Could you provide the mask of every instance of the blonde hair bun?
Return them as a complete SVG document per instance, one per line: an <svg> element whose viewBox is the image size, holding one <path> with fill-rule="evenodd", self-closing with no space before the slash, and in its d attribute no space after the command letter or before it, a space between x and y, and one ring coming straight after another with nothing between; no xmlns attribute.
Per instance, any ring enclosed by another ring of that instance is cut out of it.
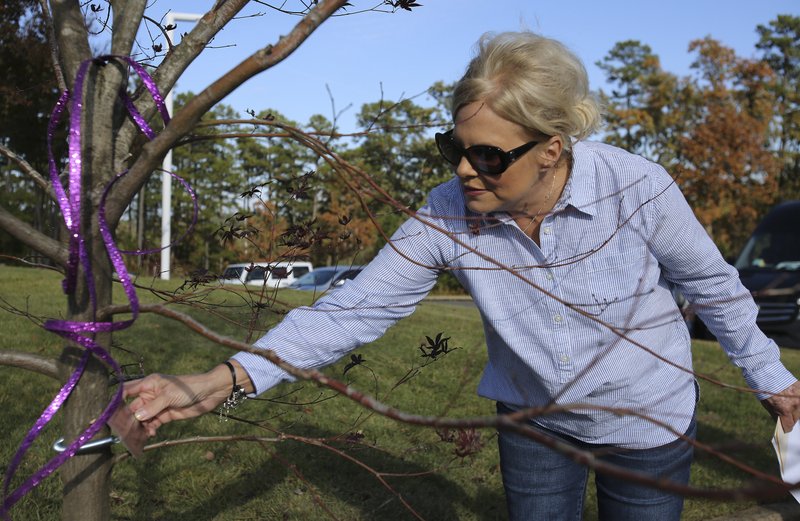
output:
<svg viewBox="0 0 800 521"><path fill-rule="evenodd" d="M474 101L484 101L497 114L530 130L551 136L561 135L567 148L572 138L578 140L586 138L599 129L602 119L599 104L589 89L587 72L581 60L562 43L528 31L483 34L477 45L477 54L470 62L464 75L456 84L451 110L454 118L459 108Z"/></svg>

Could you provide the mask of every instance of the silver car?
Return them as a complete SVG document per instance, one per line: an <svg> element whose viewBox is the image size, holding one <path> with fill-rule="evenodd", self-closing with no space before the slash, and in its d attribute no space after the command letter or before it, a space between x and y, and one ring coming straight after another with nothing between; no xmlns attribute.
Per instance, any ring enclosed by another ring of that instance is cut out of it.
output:
<svg viewBox="0 0 800 521"><path fill-rule="evenodd" d="M288 286L290 289L312 291L319 293L323 292L333 287L337 287L343 284L348 280L355 278L362 270L364 266L347 265L343 266L333 266L319 267L296 280Z"/></svg>

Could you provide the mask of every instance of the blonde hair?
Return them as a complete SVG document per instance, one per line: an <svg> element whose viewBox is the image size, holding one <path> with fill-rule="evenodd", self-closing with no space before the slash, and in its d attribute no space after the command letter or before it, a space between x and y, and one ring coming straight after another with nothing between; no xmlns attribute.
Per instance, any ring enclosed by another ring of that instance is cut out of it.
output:
<svg viewBox="0 0 800 521"><path fill-rule="evenodd" d="M578 140L586 138L599 128L602 120L599 104L589 90L586 70L579 58L558 41L526 31L522 32L486 33L479 39L477 55L470 62L464 75L456 84L452 102L452 114L454 119L459 109L466 104L482 100L496 113L505 119L518 124L532 132L562 137L566 148L570 148L572 138Z"/></svg>

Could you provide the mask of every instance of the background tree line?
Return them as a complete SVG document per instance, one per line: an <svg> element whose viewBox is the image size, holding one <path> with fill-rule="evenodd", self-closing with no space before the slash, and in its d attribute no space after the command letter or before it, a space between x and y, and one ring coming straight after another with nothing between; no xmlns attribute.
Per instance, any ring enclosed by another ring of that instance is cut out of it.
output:
<svg viewBox="0 0 800 521"><path fill-rule="evenodd" d="M272 107L243 115L221 103L204 117L205 124L173 150L173 171L187 180L198 194L199 214L195 231L172 249L174 269L183 274L202 272L220 273L227 262L302 257L319 264L366 263L385 241L371 223L372 219L388 235L405 218L374 201L361 201L337 179L332 169L279 129L270 132L268 122L278 122L320 136L347 160L369 172L381 187L412 209L422 205L427 192L452 174L438 154L431 134L448 126L449 84L434 84L424 99L381 100L363 105L357 115L358 133L340 134L336 122L317 114L304 123L293 122ZM630 40L617 43L597 65L604 71L610 89L597 92L607 110L607 124L598 138L649 158L673 173L696 213L725 255L734 256L761 216L777 201L800 198L800 17L782 14L765 26L758 25L757 58L744 58L710 37L691 42L687 49L694 57L691 74L683 78L661 68L659 58L646 43ZM45 137L49 112L57 93L43 27L32 0L17 0L0 6L0 62L8 73L0 86L0 146L15 150L39 171L46 171ZM32 226L57 238L59 234L54 205L43 194L43 189L8 160L0 168L4 197L11 213L34 216ZM124 249L156 249L160 240L160 179L153 175L129 207L116 233ZM179 235L191 222L192 206L190 196L179 187L173 191L173 237ZM159 269L157 255L131 260L137 273L154 274ZM26 248L6 235L1 235L0 251L11 256L26 256ZM191 92L176 96L176 110L189 101ZM266 127L246 123L250 119L268 123Z"/></svg>
<svg viewBox="0 0 800 521"><path fill-rule="evenodd" d="M694 57L691 76L680 77L662 69L658 58L647 44L636 41L619 42L598 64L606 73L612 91L600 93L608 109L605 140L654 160L673 173L697 216L726 256L735 255L766 210L779 201L800 198L800 30L800 17L781 14L766 26L758 25L757 58L744 58L710 37L690 42L688 49Z"/></svg>

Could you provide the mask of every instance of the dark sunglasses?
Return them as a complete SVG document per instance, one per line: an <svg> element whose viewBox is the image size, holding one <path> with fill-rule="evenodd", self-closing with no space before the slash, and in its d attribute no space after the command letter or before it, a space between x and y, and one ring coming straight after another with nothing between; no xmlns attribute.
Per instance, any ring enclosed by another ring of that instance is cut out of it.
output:
<svg viewBox="0 0 800 521"><path fill-rule="evenodd" d="M458 165L464 156L475 171L485 175L498 175L503 173L507 168L524 154L540 142L532 141L509 151L504 151L498 147L487 145L476 145L465 149L455 141L452 135L452 129L444 133L435 133L435 140L441 155L454 166Z"/></svg>

